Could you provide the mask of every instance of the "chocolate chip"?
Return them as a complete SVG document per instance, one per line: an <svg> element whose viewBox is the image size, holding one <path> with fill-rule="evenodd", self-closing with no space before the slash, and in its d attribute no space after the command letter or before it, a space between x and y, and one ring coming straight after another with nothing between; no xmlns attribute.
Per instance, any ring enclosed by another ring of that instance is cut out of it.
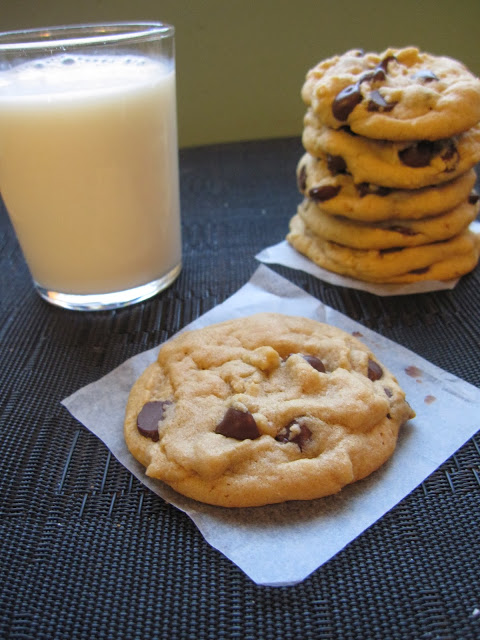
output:
<svg viewBox="0 0 480 640"><path fill-rule="evenodd" d="M244 412L230 407L226 412L223 419L217 426L215 430L215 433L239 440L252 439L252 440L258 438L260 434L255 420L250 412Z"/></svg>
<svg viewBox="0 0 480 640"><path fill-rule="evenodd" d="M452 141L448 141L448 143L445 148L443 152L441 154L442 159L446 160L450 160L457 154L458 154L456 147Z"/></svg>
<svg viewBox="0 0 480 640"><path fill-rule="evenodd" d="M346 121L348 117L355 107L362 101L363 97L358 83L355 83L344 88L335 98L332 104L332 112L335 118L340 121Z"/></svg>
<svg viewBox="0 0 480 640"><path fill-rule="evenodd" d="M420 80L424 82L429 82L437 80L438 82L439 78L430 70L426 69L424 70L420 70L414 74L412 75L412 79L416 80Z"/></svg>
<svg viewBox="0 0 480 640"><path fill-rule="evenodd" d="M405 236L413 236L417 235L417 232L416 232L410 228L399 225L393 225L386 228L390 231L391 231L399 233Z"/></svg>
<svg viewBox="0 0 480 640"><path fill-rule="evenodd" d="M435 155L439 155L444 162L449 163L445 170L447 172L455 169L459 156L456 146L452 140L448 140L426 141L421 141L410 147L408 147L399 152L399 157L403 164L415 168L428 166Z"/></svg>
<svg viewBox="0 0 480 640"><path fill-rule="evenodd" d="M317 202L321 202L326 201L333 198L339 193L340 189L340 185L326 185L319 187L314 187L310 190L308 195L313 201Z"/></svg>
<svg viewBox="0 0 480 640"><path fill-rule="evenodd" d="M404 165L415 168L425 167L429 165L431 160L434 155L436 150L434 144L429 141L421 141L412 146L399 151L399 158Z"/></svg>
<svg viewBox="0 0 480 640"><path fill-rule="evenodd" d="M474 205L478 202L480 197L476 192L473 192L469 195L468 199L468 203L472 205Z"/></svg>
<svg viewBox="0 0 480 640"><path fill-rule="evenodd" d="M386 69L383 68L381 64L372 70L364 72L360 77L358 81L357 81L359 85L366 81L383 82L386 78Z"/></svg>
<svg viewBox="0 0 480 640"><path fill-rule="evenodd" d="M357 82L346 87L336 96L332 104L332 112L335 118L340 121L346 121L353 110L363 99L360 86L363 82L370 81L379 82L385 80L388 66L391 61L396 60L395 56L388 56L383 60L372 70L364 72L360 77ZM377 91L372 91L371 104L375 105L374 110L381 108L384 110L391 110L396 105L386 103Z"/></svg>
<svg viewBox="0 0 480 640"><path fill-rule="evenodd" d="M307 183L307 173L305 165L302 165L299 172L297 181L299 190L303 193L306 189Z"/></svg>
<svg viewBox="0 0 480 640"><path fill-rule="evenodd" d="M345 173L347 169L346 163L343 157L339 155L333 155L327 154L327 166L329 171L333 176Z"/></svg>
<svg viewBox="0 0 480 640"><path fill-rule="evenodd" d="M159 441L158 424L162 419L163 420L165 408L173 403L166 401L153 401L145 404L137 416L137 428L140 434L151 439L155 442Z"/></svg>
<svg viewBox="0 0 480 640"><path fill-rule="evenodd" d="M362 198L371 193L370 186L370 184L366 182L362 182L355 185L357 191L360 197Z"/></svg>
<svg viewBox="0 0 480 640"><path fill-rule="evenodd" d="M370 359L368 361L368 377L371 381L375 381L381 379L383 375L383 371L381 367L374 361Z"/></svg>
<svg viewBox="0 0 480 640"><path fill-rule="evenodd" d="M303 355L303 358L316 370L323 373L326 371L325 367L323 363L318 357L311 355Z"/></svg>
<svg viewBox="0 0 480 640"><path fill-rule="evenodd" d="M393 393L390 388L386 387L384 387L385 394L390 398L393 396Z"/></svg>
<svg viewBox="0 0 480 640"><path fill-rule="evenodd" d="M368 71L363 73L358 80L357 83L360 86L364 82L371 80L384 80L386 76L385 77L385 72L381 69L373 69L375 70Z"/></svg>
<svg viewBox="0 0 480 640"><path fill-rule="evenodd" d="M372 78L372 80L377 81L384 81L386 78L386 70L385 70L381 67L377 67L374 71Z"/></svg>
<svg viewBox="0 0 480 640"><path fill-rule="evenodd" d="M391 55L386 57L377 65L377 69L380 68L384 70L386 73L388 70L388 65L392 62L397 60L395 56Z"/></svg>
<svg viewBox="0 0 480 640"><path fill-rule="evenodd" d="M369 100L367 104L367 110L370 112L391 112L397 103L395 102L391 103L387 103L383 96L381 95L379 91L375 90L371 92Z"/></svg>
<svg viewBox="0 0 480 640"><path fill-rule="evenodd" d="M278 442L285 443L291 442L297 444L302 451L304 447L310 439L312 434L309 428L302 424L294 420L280 431L275 438Z"/></svg>
<svg viewBox="0 0 480 640"><path fill-rule="evenodd" d="M453 141L449 140L445 144L445 145L441 153L441 159L450 165L445 169L446 172L454 170L459 159L458 151Z"/></svg>

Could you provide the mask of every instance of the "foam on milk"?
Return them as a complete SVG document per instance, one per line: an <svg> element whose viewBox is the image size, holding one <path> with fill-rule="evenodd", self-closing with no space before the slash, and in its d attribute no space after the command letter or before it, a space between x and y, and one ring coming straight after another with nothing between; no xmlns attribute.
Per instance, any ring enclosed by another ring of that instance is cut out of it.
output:
<svg viewBox="0 0 480 640"><path fill-rule="evenodd" d="M79 94L90 90L95 92L97 98L99 93L109 93L155 81L161 75L165 75L172 71L166 63L138 56L57 55L50 58L18 65L7 71L0 71L0 100L11 98L18 100L22 98L36 98L48 101L54 97L58 99L63 96L77 99Z"/></svg>

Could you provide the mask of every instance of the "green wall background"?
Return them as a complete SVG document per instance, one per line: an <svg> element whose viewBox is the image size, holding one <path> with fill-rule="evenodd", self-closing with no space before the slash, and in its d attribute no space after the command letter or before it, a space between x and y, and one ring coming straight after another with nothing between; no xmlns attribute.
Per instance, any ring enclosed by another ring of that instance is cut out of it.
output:
<svg viewBox="0 0 480 640"><path fill-rule="evenodd" d="M229 0L78 0L0 0L0 31L74 23L137 20L156 20L168 22L176 27L177 91L180 147L242 140L301 135L304 110L300 92L306 72L321 59L354 47L379 51L391 46L397 47L414 44L427 51L461 59L475 74L480 75L479 31L480 25L480 0L404 0L376 2L371 0Z"/></svg>

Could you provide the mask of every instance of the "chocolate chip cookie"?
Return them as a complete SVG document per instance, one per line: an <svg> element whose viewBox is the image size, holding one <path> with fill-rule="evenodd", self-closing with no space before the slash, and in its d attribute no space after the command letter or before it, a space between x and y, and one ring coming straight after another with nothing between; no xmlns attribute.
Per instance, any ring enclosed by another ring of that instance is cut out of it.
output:
<svg viewBox="0 0 480 640"><path fill-rule="evenodd" d="M451 238L466 229L476 217L479 211L479 198L475 197L442 214L421 219L405 220L392 218L387 220L373 223L352 220L343 216L333 215L324 211L321 206L309 199L305 199L299 206L297 212L309 229L323 239L345 246L358 249L391 249L397 247L420 246L445 240Z"/></svg>
<svg viewBox="0 0 480 640"><path fill-rule="evenodd" d="M469 130L454 137L431 142L423 139L405 142L393 142L368 138L352 134L351 130L343 128L335 129L322 125L310 109L305 115L302 139L305 149L314 157L323 154L341 158L348 172L356 184L370 183L389 188L402 189L417 189L450 181L473 168L480 160L480 125L476 125Z"/></svg>
<svg viewBox="0 0 480 640"><path fill-rule="evenodd" d="M130 451L146 468L147 475L164 481L180 493L206 503L228 507L249 507L294 500L309 500L332 494L378 469L393 454L400 426L414 415L396 379L363 343L340 329L305 318L271 313L262 313L179 334L161 347L157 360L146 369L130 392L125 419L125 438Z"/></svg>
<svg viewBox="0 0 480 640"><path fill-rule="evenodd" d="M400 141L423 140L436 140L451 137L467 130L480 121L480 80L469 71L461 62L445 56L437 56L421 51L414 46L399 49L390 48L379 54L353 50L322 61L309 71L302 89L302 98L324 125L336 129L347 125L353 132L369 138Z"/></svg>
<svg viewBox="0 0 480 640"><path fill-rule="evenodd" d="M344 216L358 221L373 222L392 219L419 219L436 215L454 208L470 199L474 200L478 197L473 193L476 177L475 169L471 169L457 178L433 187L426 187L414 190L396 189L382 187L375 183L362 182L356 183L348 172L345 162L341 156L318 152L316 158L307 152L301 158L297 166L297 183L300 192L327 213Z"/></svg>
<svg viewBox="0 0 480 640"><path fill-rule="evenodd" d="M333 272L370 282L398 284L418 282L424 280L449 280L462 276L474 269L479 260L479 243L478 236L467 229L447 240L413 247L402 246L385 249L355 249L333 242L329 242L313 232L297 213L290 221L290 229L287 238L291 245L318 265Z"/></svg>

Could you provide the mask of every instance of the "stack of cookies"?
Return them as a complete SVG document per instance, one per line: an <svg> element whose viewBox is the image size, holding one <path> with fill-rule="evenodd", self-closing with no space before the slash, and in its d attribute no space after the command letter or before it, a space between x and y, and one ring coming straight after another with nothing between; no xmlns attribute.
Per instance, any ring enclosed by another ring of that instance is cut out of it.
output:
<svg viewBox="0 0 480 640"><path fill-rule="evenodd" d="M479 211L479 199L473 189L476 181L475 164L480 161L480 81L458 61L421 52L416 47L389 49L381 54L353 50L322 62L308 72L301 96L307 106L302 141L306 152L297 165L298 187L304 198L290 224L287 240L300 252L323 268L361 280L382 283L408 283L424 280L447 280L469 273L478 263L480 240L468 227Z"/></svg>

